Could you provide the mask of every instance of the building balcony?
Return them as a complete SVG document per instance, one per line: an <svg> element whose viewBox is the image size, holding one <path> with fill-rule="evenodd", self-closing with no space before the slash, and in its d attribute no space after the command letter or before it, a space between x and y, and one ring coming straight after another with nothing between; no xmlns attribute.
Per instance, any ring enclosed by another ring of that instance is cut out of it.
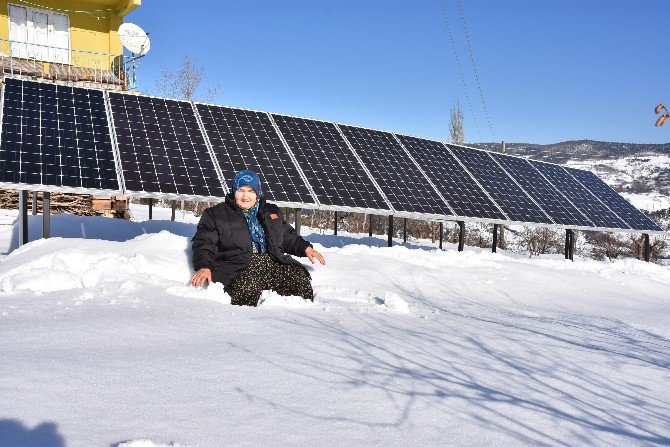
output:
<svg viewBox="0 0 670 447"><path fill-rule="evenodd" d="M14 41L0 38L0 64L5 75L10 75L17 78L50 81L63 84L81 87L88 87L112 90L132 90L136 89L139 62L138 58L125 55L103 53L90 51L69 49L18 41Z"/></svg>

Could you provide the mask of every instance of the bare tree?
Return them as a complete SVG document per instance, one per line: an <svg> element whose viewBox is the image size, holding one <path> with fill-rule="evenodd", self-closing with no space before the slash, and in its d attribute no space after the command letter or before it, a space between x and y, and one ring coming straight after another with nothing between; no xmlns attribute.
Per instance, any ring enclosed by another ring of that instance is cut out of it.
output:
<svg viewBox="0 0 670 447"><path fill-rule="evenodd" d="M185 56L181 66L172 69L161 64L159 77L155 84L155 89L160 95L171 98L183 99L188 101L197 100L206 102L210 102L218 96L220 89L218 84L207 88L203 95L200 94L203 79L205 74L204 67L188 56Z"/></svg>
<svg viewBox="0 0 670 447"><path fill-rule="evenodd" d="M457 101L455 106L451 109L449 130L450 128L450 142L456 144L463 144L464 140L463 119L464 121L462 110L458 101Z"/></svg>

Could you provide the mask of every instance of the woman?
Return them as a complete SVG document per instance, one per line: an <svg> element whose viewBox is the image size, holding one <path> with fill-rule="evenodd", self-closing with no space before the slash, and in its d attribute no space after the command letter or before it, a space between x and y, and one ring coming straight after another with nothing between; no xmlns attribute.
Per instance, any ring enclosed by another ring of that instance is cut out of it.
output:
<svg viewBox="0 0 670 447"><path fill-rule="evenodd" d="M257 306L262 290L274 290L282 296L295 295L313 301L313 291L307 269L289 255L306 256L314 265L314 258L325 266L325 259L284 220L278 206L266 203L263 197L260 179L254 172L246 170L237 173L234 178L231 193L226 196L225 201L204 211L192 241L194 274L190 281L192 285L198 287L208 282L222 282L225 290L231 297L231 304Z"/></svg>

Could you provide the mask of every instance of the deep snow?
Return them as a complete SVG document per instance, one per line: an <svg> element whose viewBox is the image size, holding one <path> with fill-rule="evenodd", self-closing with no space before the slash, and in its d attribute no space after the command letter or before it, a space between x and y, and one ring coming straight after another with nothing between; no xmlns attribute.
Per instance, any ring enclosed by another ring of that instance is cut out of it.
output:
<svg viewBox="0 0 670 447"><path fill-rule="evenodd" d="M0 446L93 446L352 445L406 446L483 445L670 445L670 268L633 260L606 262L578 259L573 263L556 256L528 259L518 255L469 249L460 254L448 243L442 252L427 240L386 248L384 237L321 234L304 228L303 233L326 257L328 266L310 266L317 297L314 303L268 293L259 308L234 307L218 284L202 290L188 287L190 244L197 218L178 211L178 222L142 220L147 207L132 207L137 222L53 215L53 239L32 242L3 258L0 273ZM16 212L2 211L0 218L0 247L6 254L16 243ZM169 219L169 210L154 208L155 217ZM40 216L31 221L32 235L39 234Z"/></svg>

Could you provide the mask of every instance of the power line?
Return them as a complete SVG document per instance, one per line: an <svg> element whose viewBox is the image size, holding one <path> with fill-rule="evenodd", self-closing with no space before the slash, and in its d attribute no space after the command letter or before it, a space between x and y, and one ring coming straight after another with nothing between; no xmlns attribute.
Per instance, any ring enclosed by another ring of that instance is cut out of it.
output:
<svg viewBox="0 0 670 447"><path fill-rule="evenodd" d="M465 93L467 103L473 118L480 140L483 140L482 136L470 99L465 78L460 62L451 30L449 24L447 15L443 0L440 0L444 21L448 32L451 44L457 64L459 72L462 82Z"/></svg>
<svg viewBox="0 0 670 447"><path fill-rule="evenodd" d="M490 117L489 115L480 81L473 54L471 42L467 28L464 14L461 0L456 0L459 11L460 16L466 39L473 70L480 95L486 118L488 122L489 129L493 138L493 141L497 141Z"/></svg>

